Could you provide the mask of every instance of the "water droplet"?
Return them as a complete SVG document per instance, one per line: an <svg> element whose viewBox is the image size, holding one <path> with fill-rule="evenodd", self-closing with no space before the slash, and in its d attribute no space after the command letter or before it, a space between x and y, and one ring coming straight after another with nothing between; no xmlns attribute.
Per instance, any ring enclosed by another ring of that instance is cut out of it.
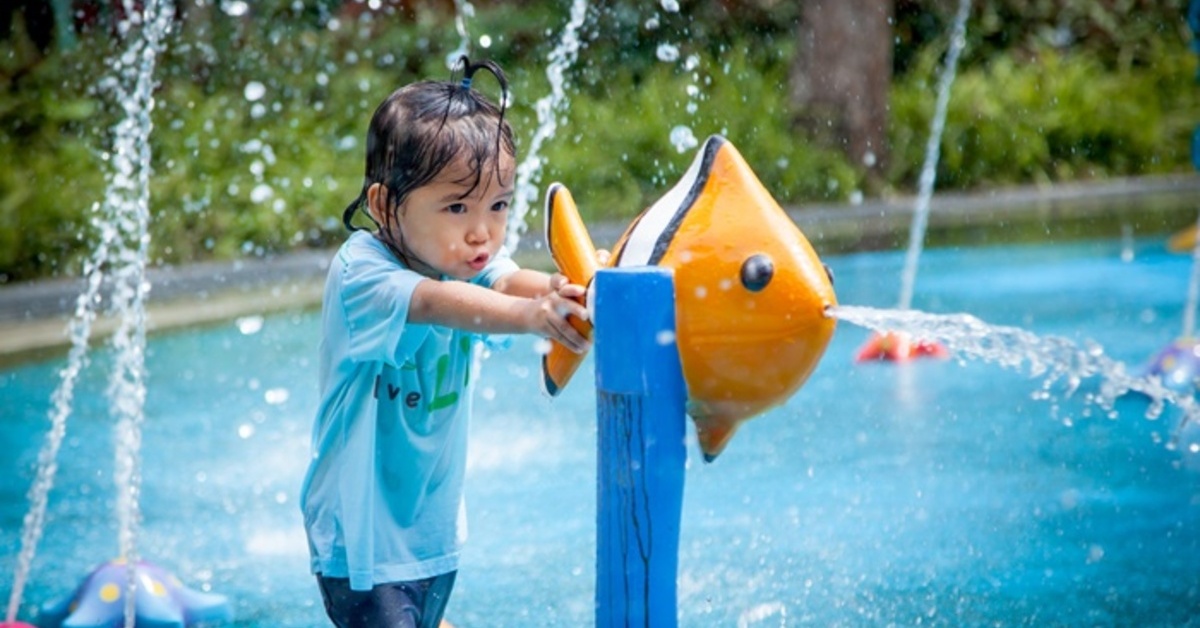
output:
<svg viewBox="0 0 1200 628"><path fill-rule="evenodd" d="M250 200L255 203L262 203L270 199L275 195L272 187L266 184L257 184L252 190L250 194Z"/></svg>
<svg viewBox="0 0 1200 628"><path fill-rule="evenodd" d="M233 17L241 17L245 15L249 12L249 5L245 2L241 0L232 0L232 1L221 2L220 9L227 15Z"/></svg>
<svg viewBox="0 0 1200 628"><path fill-rule="evenodd" d="M680 154L697 147L699 143L692 130L688 127L680 125L673 128L670 133L670 142Z"/></svg>
<svg viewBox="0 0 1200 628"><path fill-rule="evenodd" d="M658 46L656 50L656 56L660 61L667 62L673 62L679 59L680 54L678 49L675 45L663 43Z"/></svg>
<svg viewBox="0 0 1200 628"><path fill-rule="evenodd" d="M244 96L247 101L254 102L258 101L265 95L266 89L262 83L257 81L252 81L247 83L244 89Z"/></svg>
<svg viewBox="0 0 1200 628"><path fill-rule="evenodd" d="M280 405L284 403L288 400L290 394L288 389L280 387L268 389L264 394L264 400L271 405Z"/></svg>
<svg viewBox="0 0 1200 628"><path fill-rule="evenodd" d="M258 333L262 329L264 321L263 316L247 316L236 319L235 323L239 331L244 335L252 335Z"/></svg>

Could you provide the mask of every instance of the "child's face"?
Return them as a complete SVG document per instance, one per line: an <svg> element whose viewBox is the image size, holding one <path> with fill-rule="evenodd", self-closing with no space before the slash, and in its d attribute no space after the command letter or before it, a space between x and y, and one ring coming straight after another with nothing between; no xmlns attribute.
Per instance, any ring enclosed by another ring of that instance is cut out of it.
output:
<svg viewBox="0 0 1200 628"><path fill-rule="evenodd" d="M465 164L458 162L448 167L431 183L412 191L398 210L399 237L392 240L401 242L404 250L432 268L414 268L428 276L446 275L461 280L468 280L474 277L495 257L505 240L509 209L513 194L515 162L512 156L504 155L501 159L499 178L493 166L488 166L478 186L465 198L473 177Z"/></svg>

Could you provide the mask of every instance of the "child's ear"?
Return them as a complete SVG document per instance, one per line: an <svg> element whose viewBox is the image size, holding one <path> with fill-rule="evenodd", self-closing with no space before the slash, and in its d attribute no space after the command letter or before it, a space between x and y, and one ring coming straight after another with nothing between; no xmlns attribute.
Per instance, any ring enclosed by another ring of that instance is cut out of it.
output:
<svg viewBox="0 0 1200 628"><path fill-rule="evenodd" d="M367 198L366 208L369 216L377 225L384 225L383 218L385 214L388 200L388 195L387 188L380 183L375 183L369 186L366 196Z"/></svg>

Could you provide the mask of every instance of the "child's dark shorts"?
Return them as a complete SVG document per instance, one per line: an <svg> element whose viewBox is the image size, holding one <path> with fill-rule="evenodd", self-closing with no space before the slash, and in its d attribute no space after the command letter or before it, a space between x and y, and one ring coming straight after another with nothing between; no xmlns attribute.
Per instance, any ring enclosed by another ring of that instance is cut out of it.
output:
<svg viewBox="0 0 1200 628"><path fill-rule="evenodd" d="M456 571L416 581L380 584L368 591L355 591L351 589L347 578L330 578L318 574L317 578L328 616L337 628L437 628L441 621L456 578Z"/></svg>

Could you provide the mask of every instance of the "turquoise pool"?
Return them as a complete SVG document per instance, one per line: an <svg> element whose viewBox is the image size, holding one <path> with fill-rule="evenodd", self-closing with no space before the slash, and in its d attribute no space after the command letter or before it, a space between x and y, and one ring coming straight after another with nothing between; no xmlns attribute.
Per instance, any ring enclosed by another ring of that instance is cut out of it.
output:
<svg viewBox="0 0 1200 628"><path fill-rule="evenodd" d="M1040 382L993 365L958 361L857 365L852 358L868 332L842 322L823 361L808 384L788 404L748 423L714 464L704 465L692 444L683 512L679 582L682 626L879 625L1188 625L1200 607L1200 473L1180 465L1180 453L1166 448L1174 416L1147 421L1142 399L1122 398L1115 420L1073 397L1032 398ZM193 587L229 595L239 627L322 626L321 602L308 568L296 496L308 457L308 435L315 399L316 314L299 312L156 336L149 342L140 551ZM590 372L585 372L553 403L541 396L533 341L523 339L485 359L479 384L467 489L472 533L448 616L459 628L503 626L578 626L592 623L595 517L595 414ZM1096 340L1112 356L1136 367L1180 333L1191 258L1164 252L1161 241L1109 242L930 250L923 256L914 307L929 312L968 312L990 323L1017 326L1041 335ZM37 605L69 592L87 572L116 553L111 427L103 392L109 355L99 350L77 391L45 532L26 591L22 619ZM0 371L0 451L0 593L10 591L26 499L61 362L51 360ZM884 307L896 304L902 252L829 256L841 303Z"/></svg>

